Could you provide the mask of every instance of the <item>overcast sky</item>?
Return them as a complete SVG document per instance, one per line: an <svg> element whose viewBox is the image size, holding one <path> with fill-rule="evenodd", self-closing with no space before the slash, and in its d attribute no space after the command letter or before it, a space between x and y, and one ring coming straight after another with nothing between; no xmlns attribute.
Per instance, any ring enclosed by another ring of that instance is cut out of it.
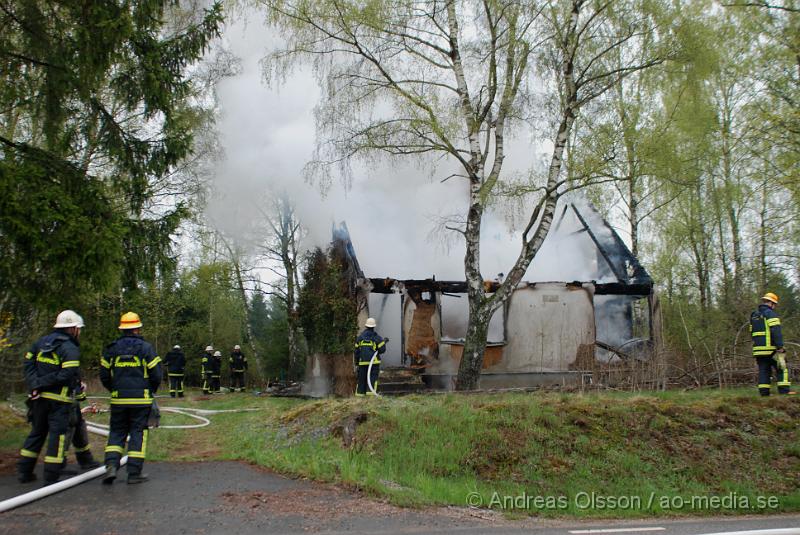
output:
<svg viewBox="0 0 800 535"><path fill-rule="evenodd" d="M442 184L441 179L453 171L442 163L434 173L418 160L405 162L395 159L377 167L356 169L353 183L348 190L336 181L324 196L318 186L304 182L302 168L311 156L315 141L313 112L319 93L315 80L308 71L299 71L278 89L268 89L264 83L259 62L278 42L272 30L264 25L260 16L251 12L246 21L240 15L224 31L225 44L241 61L241 74L221 82L218 91L221 114L218 127L226 157L217 163L214 193L209 204L208 215L214 225L229 235L244 240L260 216L258 208L264 206L269 191L286 191L295 204L300 220L311 231L307 246L328 244L331 237L331 224L346 220L360 262L367 276L409 278L463 279L463 243L435 232L438 220L451 214L464 214L468 195L465 182L453 179ZM485 277L491 279L499 272L507 272L519 252L518 238L511 236L503 216L489 214L483 231L482 268ZM585 278L581 253L566 246L548 246L550 250L539 269L537 280L572 280ZM545 155L543 149L533 147L529 135L520 135L509 141L508 168L523 171Z"/></svg>

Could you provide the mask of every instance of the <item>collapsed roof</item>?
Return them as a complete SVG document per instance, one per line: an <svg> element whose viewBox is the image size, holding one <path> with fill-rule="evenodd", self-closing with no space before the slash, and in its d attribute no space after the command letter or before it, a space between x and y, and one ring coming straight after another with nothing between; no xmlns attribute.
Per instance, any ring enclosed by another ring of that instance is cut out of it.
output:
<svg viewBox="0 0 800 535"><path fill-rule="evenodd" d="M556 223L552 229L548 238L554 240L568 240L586 236L595 247L597 257L595 275L588 280L564 281L579 285L583 282L594 282L596 295L617 295L646 296L652 294L653 282L649 274L611 226L590 203L583 201L570 201L560 208L556 216ZM391 277L379 278L369 277L372 293L393 293L397 291L397 283L401 283L407 289L451 293L463 293L467 291L466 281L437 281L434 275L431 279L409 279L399 280ZM343 252L349 266L350 276L362 280L367 279L360 266L345 221L333 227L333 244ZM501 282L485 280L486 292L494 292ZM560 234L560 230L567 227L566 221L569 216L574 216L569 231Z"/></svg>

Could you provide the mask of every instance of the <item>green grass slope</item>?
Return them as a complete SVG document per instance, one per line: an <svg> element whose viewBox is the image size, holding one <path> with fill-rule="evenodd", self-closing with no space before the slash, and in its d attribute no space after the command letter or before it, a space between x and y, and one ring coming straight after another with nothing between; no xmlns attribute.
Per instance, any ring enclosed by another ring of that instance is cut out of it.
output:
<svg viewBox="0 0 800 535"><path fill-rule="evenodd" d="M624 517L670 514L749 514L800 511L800 399L774 397L762 400L749 388L744 390L628 394L618 393L576 394L533 393L415 396L395 398L305 401L256 397L240 393L206 400L163 400L161 404L221 409L255 406L259 411L211 415L212 426L194 430L157 430L151 433L148 459L171 460L242 459L287 474L348 485L402 505L418 506L431 504L486 507L518 515ZM165 413L163 423L189 423L185 417ZM108 415L97 415L95 421L105 421Z"/></svg>

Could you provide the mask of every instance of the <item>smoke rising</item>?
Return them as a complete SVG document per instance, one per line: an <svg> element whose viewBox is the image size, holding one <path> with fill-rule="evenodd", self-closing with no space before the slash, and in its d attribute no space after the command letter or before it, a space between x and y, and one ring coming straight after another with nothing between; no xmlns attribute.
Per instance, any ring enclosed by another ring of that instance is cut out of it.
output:
<svg viewBox="0 0 800 535"><path fill-rule="evenodd" d="M216 177L206 214L213 225L241 243L248 243L269 195L286 192L294 204L299 219L309 232L304 248L327 245L331 238L331 224L346 220L359 261L367 277L427 278L435 275L439 280L463 280L464 243L457 235L439 229L442 221L463 218L467 204L467 188L462 179L441 180L456 170L445 163L394 159L375 166L356 165L350 189L334 182L324 196L318 187L303 180L303 167L312 156L315 139L313 110L320 93L310 71L301 69L289 76L282 88L268 89L263 82L260 60L279 43L272 30L261 24L263 14L251 11L229 24L224 33L227 47L241 59L241 73L222 81L218 87L220 114L218 125L225 157L216 163ZM574 222L565 221L547 241L528 272L527 280L590 280L598 265L585 236L575 235ZM501 209L486 212L480 261L485 279L494 279L513 265L519 250L519 234L512 232ZM534 145L529 132L508 140L505 166L509 173L526 174L540 160L544 149ZM563 242L565 235L577 238Z"/></svg>

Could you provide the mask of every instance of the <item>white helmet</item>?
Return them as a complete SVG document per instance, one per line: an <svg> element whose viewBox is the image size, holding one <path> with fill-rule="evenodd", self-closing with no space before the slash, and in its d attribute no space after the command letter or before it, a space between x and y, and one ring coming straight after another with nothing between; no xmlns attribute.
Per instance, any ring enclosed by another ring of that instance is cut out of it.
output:
<svg viewBox="0 0 800 535"><path fill-rule="evenodd" d="M376 327L377 324L375 319L373 318L369 318L366 320L365 327L372 328Z"/></svg>
<svg viewBox="0 0 800 535"><path fill-rule="evenodd" d="M234 350L239 350L241 349L240 344L239 346L238 344L234 346Z"/></svg>
<svg viewBox="0 0 800 535"><path fill-rule="evenodd" d="M221 356L221 352L219 351L215 351L213 356Z"/></svg>
<svg viewBox="0 0 800 535"><path fill-rule="evenodd" d="M213 351L213 347L209 345L205 349L205 351Z"/></svg>
<svg viewBox="0 0 800 535"><path fill-rule="evenodd" d="M173 349L177 349L178 350L182 348L180 346L176 344L176 345L173 346Z"/></svg>
<svg viewBox="0 0 800 535"><path fill-rule="evenodd" d="M84 323L82 317L72 310L65 310L58 314L54 328L66 328L73 327L84 328Z"/></svg>

